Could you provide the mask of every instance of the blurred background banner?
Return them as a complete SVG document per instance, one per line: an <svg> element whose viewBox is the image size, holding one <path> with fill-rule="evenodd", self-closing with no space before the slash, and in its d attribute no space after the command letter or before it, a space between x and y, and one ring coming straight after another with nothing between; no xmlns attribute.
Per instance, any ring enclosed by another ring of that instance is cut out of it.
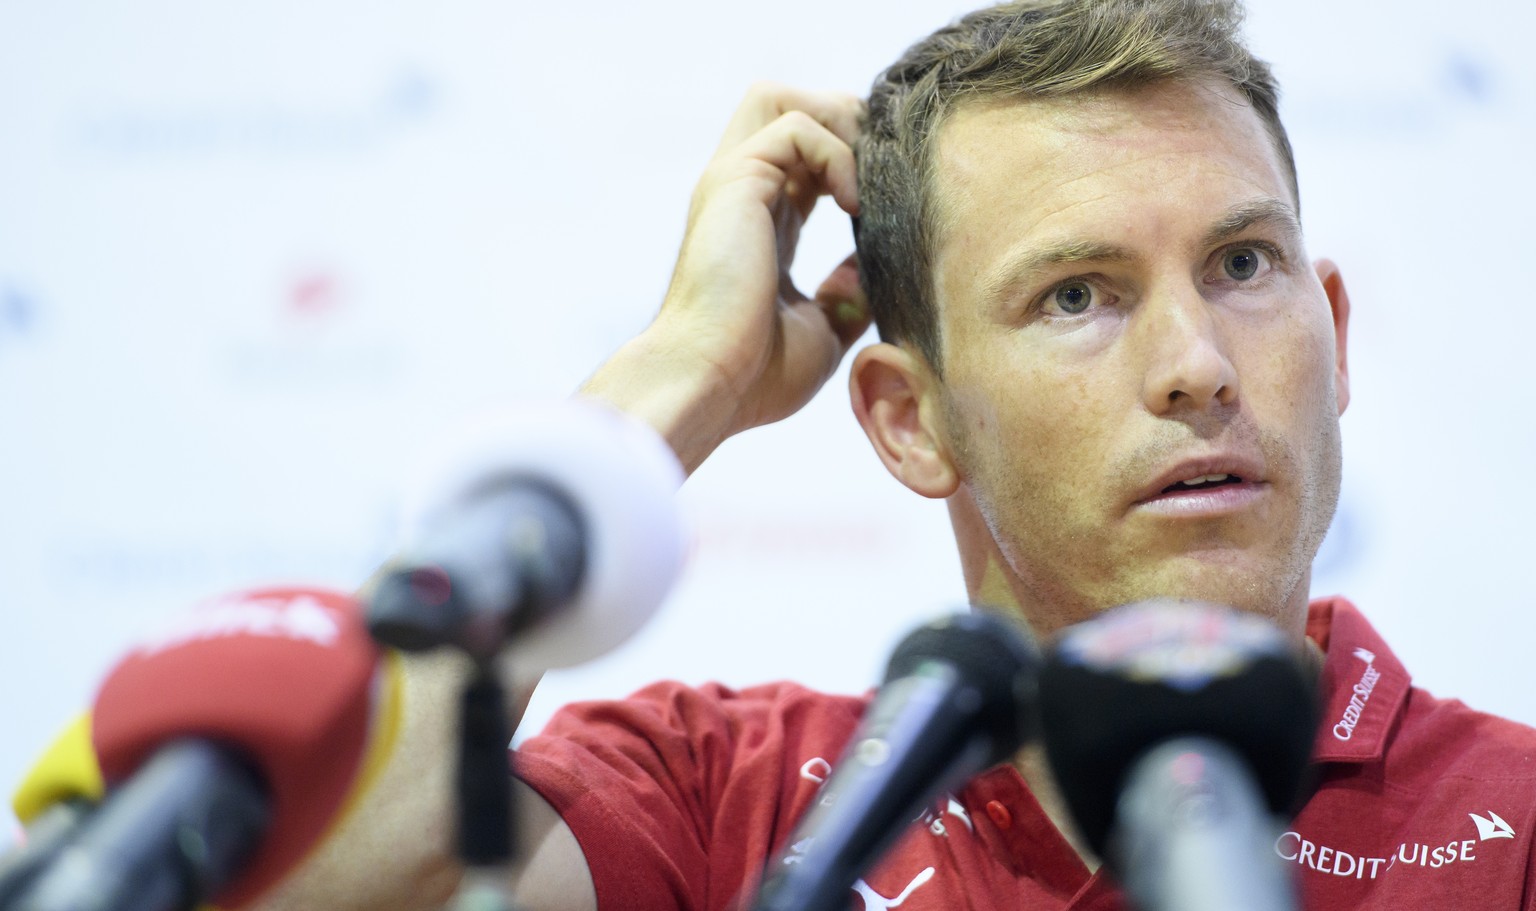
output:
<svg viewBox="0 0 1536 911"><path fill-rule="evenodd" d="M859 92L911 42L969 7L953 2L658 2L377 4L352 1L0 3L0 782L7 790L136 634L205 596L256 583L358 584L387 554L411 466L469 412L499 403L562 397L651 317L665 290L692 186L743 91L759 78ZM1341 262L1354 303L1344 497L1314 574L1316 593L1348 593L1386 633L1424 686L1528 723L1536 722L1536 684L1525 654L1536 630L1528 581L1536 380L1529 369L1536 330L1526 225L1536 205L1536 69L1528 50L1536 8L1497 0L1380 5L1319 0L1254 0L1248 33L1277 69L1300 172L1309 251ZM630 645L595 666L550 676L535 703L530 728L571 698L618 696L659 677L744 684L786 677L842 692L873 686L891 646L913 625L964 600L944 507L907 493L881 469L849 414L841 374L802 415L727 443L682 492L698 540L689 572L659 617ZM811 288L852 246L845 217L825 212L809 224L796 274Z"/></svg>

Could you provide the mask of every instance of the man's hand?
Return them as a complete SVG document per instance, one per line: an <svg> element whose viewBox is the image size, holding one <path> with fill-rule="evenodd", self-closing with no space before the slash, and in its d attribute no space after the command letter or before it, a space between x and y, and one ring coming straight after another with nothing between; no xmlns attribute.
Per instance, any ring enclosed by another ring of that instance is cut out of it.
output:
<svg viewBox="0 0 1536 911"><path fill-rule="evenodd" d="M685 237L666 300L651 326L606 362L581 390L648 421L669 441L690 473L723 440L740 431L782 419L802 407L828 379L851 344L865 331L869 320L852 255L841 264L810 299L792 284L789 274L801 228L821 195L829 195L850 216L859 213L852 144L858 133L862 103L852 95L803 92L769 83L753 87L732 119L693 196Z"/></svg>

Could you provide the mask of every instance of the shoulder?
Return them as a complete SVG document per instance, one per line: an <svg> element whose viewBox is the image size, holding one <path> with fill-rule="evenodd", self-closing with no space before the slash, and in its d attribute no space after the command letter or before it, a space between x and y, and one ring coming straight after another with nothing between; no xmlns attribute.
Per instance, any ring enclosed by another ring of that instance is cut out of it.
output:
<svg viewBox="0 0 1536 911"><path fill-rule="evenodd" d="M559 709L542 732L526 741L518 751L522 773L533 772L543 760L551 760L568 773L580 769L588 777L609 778L615 773L629 779L688 781L719 787L746 774L762 783L771 777L787 782L810 757L835 758L856 727L867 706L869 697L827 694L785 681L738 689L716 683L694 686L666 680L645 687L623 699L576 702Z"/></svg>
<svg viewBox="0 0 1536 911"><path fill-rule="evenodd" d="M809 803L863 715L868 698L820 693L791 682L737 689L713 683L695 687L670 681L652 684L623 699L572 703L561 709L541 733L522 744L514 759L517 775L544 798L570 829L586 858L600 906L635 908L720 908L757 874Z"/></svg>
<svg viewBox="0 0 1536 911"><path fill-rule="evenodd" d="M1460 700L1440 698L1416 686L1410 692L1390 759L1406 771L1420 771L1433 778L1451 777L1493 782L1524 782L1536 780L1536 729L1513 721L1470 708Z"/></svg>
<svg viewBox="0 0 1536 911"><path fill-rule="evenodd" d="M695 687L671 680L648 685L623 699L575 702L564 707L554 716L539 737L583 736L585 731L600 727L603 736L611 736L615 729L627 729L636 733L670 733L691 736L751 737L766 730L809 727L838 729L855 725L868 705L869 697L829 694L784 681L737 689L714 682Z"/></svg>

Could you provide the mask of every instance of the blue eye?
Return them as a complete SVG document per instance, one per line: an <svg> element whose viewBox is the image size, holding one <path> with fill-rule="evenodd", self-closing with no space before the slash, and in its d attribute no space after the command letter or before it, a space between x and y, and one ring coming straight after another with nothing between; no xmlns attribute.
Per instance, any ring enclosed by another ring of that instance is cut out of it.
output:
<svg viewBox="0 0 1536 911"><path fill-rule="evenodd" d="M1063 312L1074 315L1082 313L1091 305L1093 298L1093 292L1090 286L1082 282L1072 282L1058 287L1054 293L1054 299L1057 305Z"/></svg>
<svg viewBox="0 0 1536 911"><path fill-rule="evenodd" d="M1245 281L1254 277L1257 273L1261 264L1260 255L1256 250L1249 248L1239 248L1227 252L1223 258L1223 267L1227 275L1234 280Z"/></svg>

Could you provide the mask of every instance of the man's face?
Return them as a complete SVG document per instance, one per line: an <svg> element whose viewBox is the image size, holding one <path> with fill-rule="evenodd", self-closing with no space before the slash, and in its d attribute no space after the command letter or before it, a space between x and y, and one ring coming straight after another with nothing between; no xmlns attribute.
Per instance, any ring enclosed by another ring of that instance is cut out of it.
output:
<svg viewBox="0 0 1536 911"><path fill-rule="evenodd" d="M1018 605L1040 633L1114 605L1153 596L1199 598L1264 613L1299 632L1312 559L1336 508L1340 471L1339 415L1346 401L1342 286L1335 306L1305 255L1286 174L1257 114L1229 88L1185 83L1062 100L972 104L952 113L939 132L934 189L939 206L935 277L945 370L939 389L944 437L962 481L950 504L972 594Z"/></svg>

